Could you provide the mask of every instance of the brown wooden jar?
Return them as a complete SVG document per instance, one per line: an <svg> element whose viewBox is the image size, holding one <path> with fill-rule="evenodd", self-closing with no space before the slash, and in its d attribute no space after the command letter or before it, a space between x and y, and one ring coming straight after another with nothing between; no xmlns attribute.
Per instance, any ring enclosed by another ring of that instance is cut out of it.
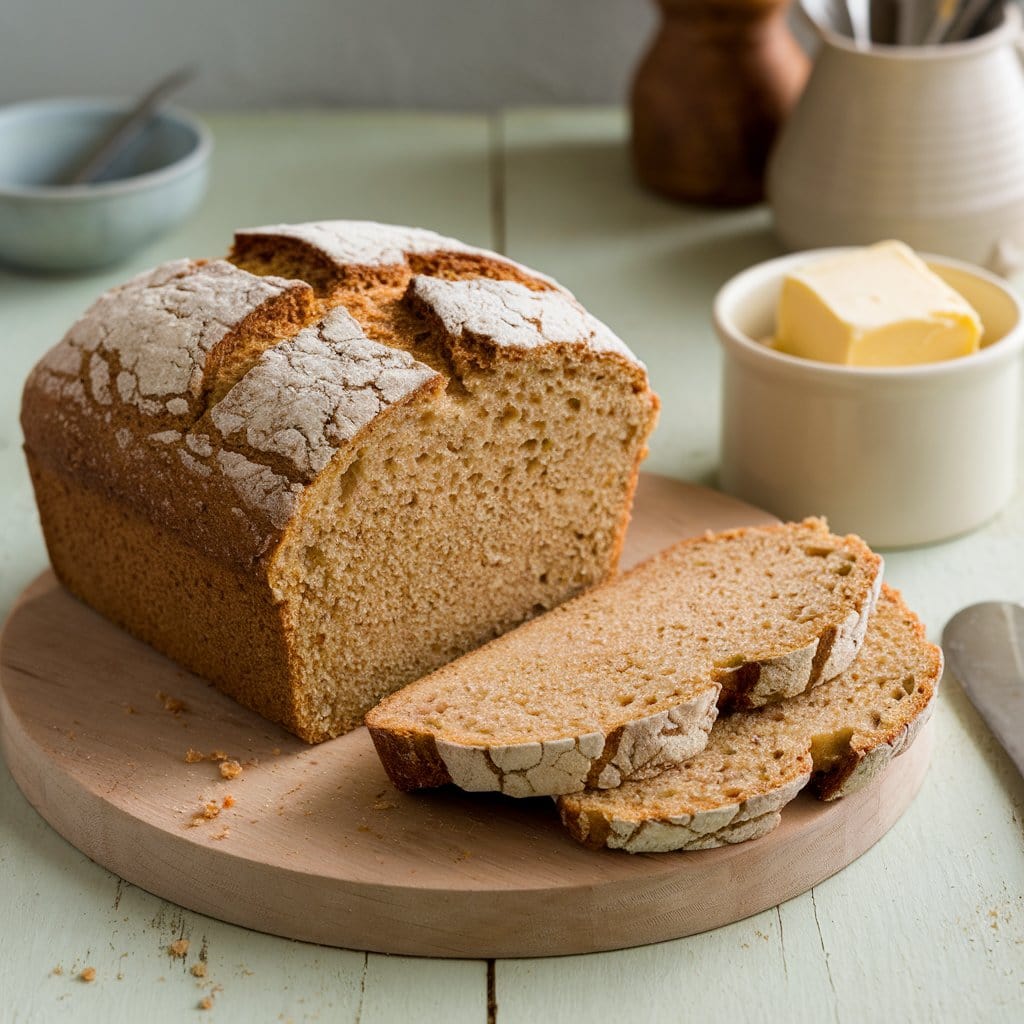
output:
<svg viewBox="0 0 1024 1024"><path fill-rule="evenodd" d="M802 91L810 65L784 20L789 0L656 0L664 16L660 31L637 70L632 89L632 147L637 177L651 189L677 199L726 205L751 203L762 199L765 164L777 130Z"/></svg>

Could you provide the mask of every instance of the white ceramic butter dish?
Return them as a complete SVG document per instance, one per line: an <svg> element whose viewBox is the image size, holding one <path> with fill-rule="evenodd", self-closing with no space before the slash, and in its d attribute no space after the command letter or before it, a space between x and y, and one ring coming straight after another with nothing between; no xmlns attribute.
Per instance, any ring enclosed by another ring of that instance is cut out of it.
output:
<svg viewBox="0 0 1024 1024"><path fill-rule="evenodd" d="M789 520L822 513L838 532L857 532L875 546L896 547L933 542L971 530L994 516L1012 495L1017 479L1022 352L1024 348L1024 309L1015 293L999 278L975 266L946 258L925 257L930 267L968 300L981 316L985 332L979 352L948 361L893 368L851 367L807 360L777 352L762 341L772 336L782 280L789 271L838 249L794 253L754 266L736 276L719 291L714 304L714 323L724 351L721 488Z"/></svg>

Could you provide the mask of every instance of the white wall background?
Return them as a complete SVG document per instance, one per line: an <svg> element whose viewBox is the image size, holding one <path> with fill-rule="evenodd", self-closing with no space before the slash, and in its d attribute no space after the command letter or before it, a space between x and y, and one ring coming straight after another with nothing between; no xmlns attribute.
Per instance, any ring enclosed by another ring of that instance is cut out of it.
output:
<svg viewBox="0 0 1024 1024"><path fill-rule="evenodd" d="M180 95L183 103L199 107L263 107L275 105L346 105L372 107L487 109L510 104L617 102L625 97L630 74L657 21L653 0L0 0L0 103L51 95L136 94L159 75L187 62L200 64L202 76Z"/></svg>

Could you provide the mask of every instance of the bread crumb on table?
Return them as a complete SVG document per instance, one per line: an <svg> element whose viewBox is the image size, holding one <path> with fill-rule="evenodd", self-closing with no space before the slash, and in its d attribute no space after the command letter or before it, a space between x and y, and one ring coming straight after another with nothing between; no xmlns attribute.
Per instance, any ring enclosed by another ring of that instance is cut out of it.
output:
<svg viewBox="0 0 1024 1024"><path fill-rule="evenodd" d="M200 960L191 966L190 973L197 978L205 978L207 975L207 967L205 963Z"/></svg>
<svg viewBox="0 0 1024 1024"><path fill-rule="evenodd" d="M215 841L221 841L229 837L230 833L230 827L226 827L212 837Z"/></svg>
<svg viewBox="0 0 1024 1024"><path fill-rule="evenodd" d="M211 996L205 996L200 1000L197 1007L203 1010L208 1010L212 1008L213 1004L213 1000Z"/></svg>
<svg viewBox="0 0 1024 1024"><path fill-rule="evenodd" d="M204 756L201 752L190 747L186 752L184 756L185 763L192 764L204 761Z"/></svg>
<svg viewBox="0 0 1024 1024"><path fill-rule="evenodd" d="M235 760L228 759L221 762L219 766L219 771L222 778L229 779L233 779L242 773L242 767L240 763Z"/></svg>
<svg viewBox="0 0 1024 1024"><path fill-rule="evenodd" d="M167 946L167 951L169 955L175 958L184 958L187 954L190 944L188 939L181 938L172 943Z"/></svg>
<svg viewBox="0 0 1024 1024"><path fill-rule="evenodd" d="M235 805L236 801L232 794L226 794L222 801L222 808L227 809L232 807Z"/></svg>
<svg viewBox="0 0 1024 1024"><path fill-rule="evenodd" d="M88 983L94 982L96 978L96 972L95 968L91 966L87 966L78 975L79 980Z"/></svg>

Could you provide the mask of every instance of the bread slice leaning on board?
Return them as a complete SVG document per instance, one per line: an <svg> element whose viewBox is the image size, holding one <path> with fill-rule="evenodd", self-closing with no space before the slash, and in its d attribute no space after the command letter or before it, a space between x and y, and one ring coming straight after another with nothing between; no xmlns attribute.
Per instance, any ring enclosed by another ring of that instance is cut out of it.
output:
<svg viewBox="0 0 1024 1024"><path fill-rule="evenodd" d="M229 260L178 260L149 271L100 297L34 369L25 387L22 410L25 448L51 561L60 580L86 603L256 711L312 743L361 725L364 712L396 688L610 576L617 566L639 468L658 408L643 366L617 337L552 280L497 255L424 230L350 221L251 228L238 234Z"/></svg>
<svg viewBox="0 0 1024 1024"><path fill-rule="evenodd" d="M703 749L720 706L757 707L796 695L846 669L857 654L881 585L882 560L857 537L832 535L823 520L811 519L800 523L734 530L684 541L626 573L444 667L386 699L365 718L380 758L395 785L406 790L453 783L469 791L494 790L519 797L573 793L586 787L613 788L628 780L652 777Z"/></svg>
<svg viewBox="0 0 1024 1024"><path fill-rule="evenodd" d="M864 786L912 743L930 716L942 671L942 650L926 641L923 626L894 589L884 587L857 660L839 676L776 706L724 715L717 719L704 749L682 764L646 782L626 782L614 791L593 790L560 798L559 811L564 824L578 841L595 848L607 847L637 853L706 849L756 838L778 827L781 809L809 784L826 801L847 795Z"/></svg>

